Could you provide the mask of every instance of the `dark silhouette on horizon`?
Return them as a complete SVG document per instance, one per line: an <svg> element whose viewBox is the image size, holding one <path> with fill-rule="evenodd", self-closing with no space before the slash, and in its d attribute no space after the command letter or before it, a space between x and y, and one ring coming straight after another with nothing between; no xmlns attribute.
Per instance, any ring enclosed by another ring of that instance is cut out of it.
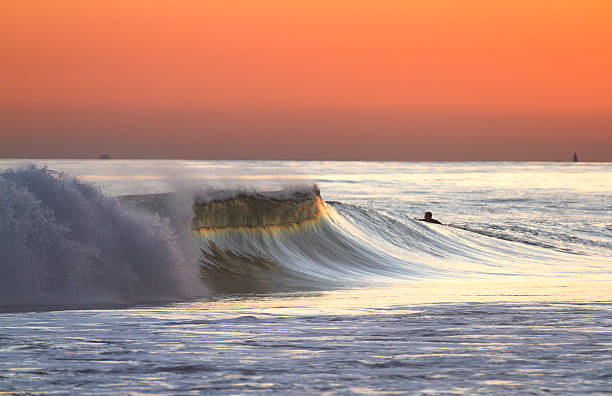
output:
<svg viewBox="0 0 612 396"><path fill-rule="evenodd" d="M572 161L574 162L578 162L578 159L576 151L573 156L573 157Z"/></svg>
<svg viewBox="0 0 612 396"><path fill-rule="evenodd" d="M426 211L423 219L419 219L417 220L422 221L435 224L442 224L442 223L432 217L432 212Z"/></svg>

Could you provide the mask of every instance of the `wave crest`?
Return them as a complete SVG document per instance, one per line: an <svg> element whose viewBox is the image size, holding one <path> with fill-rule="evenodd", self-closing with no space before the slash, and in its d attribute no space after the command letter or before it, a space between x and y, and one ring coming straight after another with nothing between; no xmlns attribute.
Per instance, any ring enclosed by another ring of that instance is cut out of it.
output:
<svg viewBox="0 0 612 396"><path fill-rule="evenodd" d="M203 230L245 227L250 228L257 227L286 226L314 219L320 212L321 201L319 189L315 186L309 189L294 191L288 194L279 195L279 192L265 193L261 192L250 194L244 193L225 199L220 198L207 201L197 200L194 206L193 230Z"/></svg>

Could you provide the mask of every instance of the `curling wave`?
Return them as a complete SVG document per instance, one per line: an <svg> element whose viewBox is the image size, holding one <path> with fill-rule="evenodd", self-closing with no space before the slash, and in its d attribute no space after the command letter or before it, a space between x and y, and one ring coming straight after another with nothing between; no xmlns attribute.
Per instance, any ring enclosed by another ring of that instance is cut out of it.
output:
<svg viewBox="0 0 612 396"><path fill-rule="evenodd" d="M336 202L324 202L316 185L292 192L224 194L213 199L197 200L194 206L193 231L196 245L199 249L203 280L210 289L222 293L255 293L273 291L317 290L331 288L363 285L400 279L445 276L461 276L467 274L512 273L514 261L539 263L550 258L550 253L452 228L431 226L408 218L398 219L375 210Z"/></svg>
<svg viewBox="0 0 612 396"><path fill-rule="evenodd" d="M192 214L191 225L194 242L198 250L202 281L212 292L235 294L327 289L341 287L359 286L405 279L496 274L515 274L526 266L516 266L518 260L532 269L543 263L559 262L568 259L548 250L488 237L461 229L426 224L409 218L399 218L371 209L338 202L324 202L317 186L300 186L272 192L236 191L212 191L196 194L192 201ZM173 193L120 197L121 201L171 217L167 209L176 197Z"/></svg>
<svg viewBox="0 0 612 396"><path fill-rule="evenodd" d="M413 261L409 266L402 256L390 252L396 247L383 241L373 242L372 236L348 222L349 213L339 214L335 207L346 212L347 206L337 203L330 205L322 199L317 185L288 188L282 191L266 192L240 191L209 191L194 197L192 227L193 237L200 254L202 279L208 288L219 293L254 293L305 290L316 290L346 286L363 285L383 279L413 276L426 276L436 269ZM167 208L175 197L173 193L120 197L121 202L169 215Z"/></svg>

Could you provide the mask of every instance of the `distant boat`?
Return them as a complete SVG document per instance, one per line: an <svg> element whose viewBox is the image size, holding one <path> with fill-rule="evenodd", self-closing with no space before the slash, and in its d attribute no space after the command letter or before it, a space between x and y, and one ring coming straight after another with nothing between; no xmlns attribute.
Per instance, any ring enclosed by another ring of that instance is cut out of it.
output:
<svg viewBox="0 0 612 396"><path fill-rule="evenodd" d="M573 157L572 161L574 162L578 162L578 159L576 151L573 156Z"/></svg>
<svg viewBox="0 0 612 396"><path fill-rule="evenodd" d="M106 154L103 154L99 156L98 159L105 160L111 159L110 155Z"/></svg>

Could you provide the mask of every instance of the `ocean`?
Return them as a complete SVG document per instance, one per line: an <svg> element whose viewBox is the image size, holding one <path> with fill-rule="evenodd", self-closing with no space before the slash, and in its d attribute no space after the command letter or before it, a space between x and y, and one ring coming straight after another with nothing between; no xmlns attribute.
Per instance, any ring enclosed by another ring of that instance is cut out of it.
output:
<svg viewBox="0 0 612 396"><path fill-rule="evenodd" d="M612 394L612 163L458 162L62 160L4 160L0 160L0 393L157 394L601 394ZM419 221L428 210L442 225Z"/></svg>

